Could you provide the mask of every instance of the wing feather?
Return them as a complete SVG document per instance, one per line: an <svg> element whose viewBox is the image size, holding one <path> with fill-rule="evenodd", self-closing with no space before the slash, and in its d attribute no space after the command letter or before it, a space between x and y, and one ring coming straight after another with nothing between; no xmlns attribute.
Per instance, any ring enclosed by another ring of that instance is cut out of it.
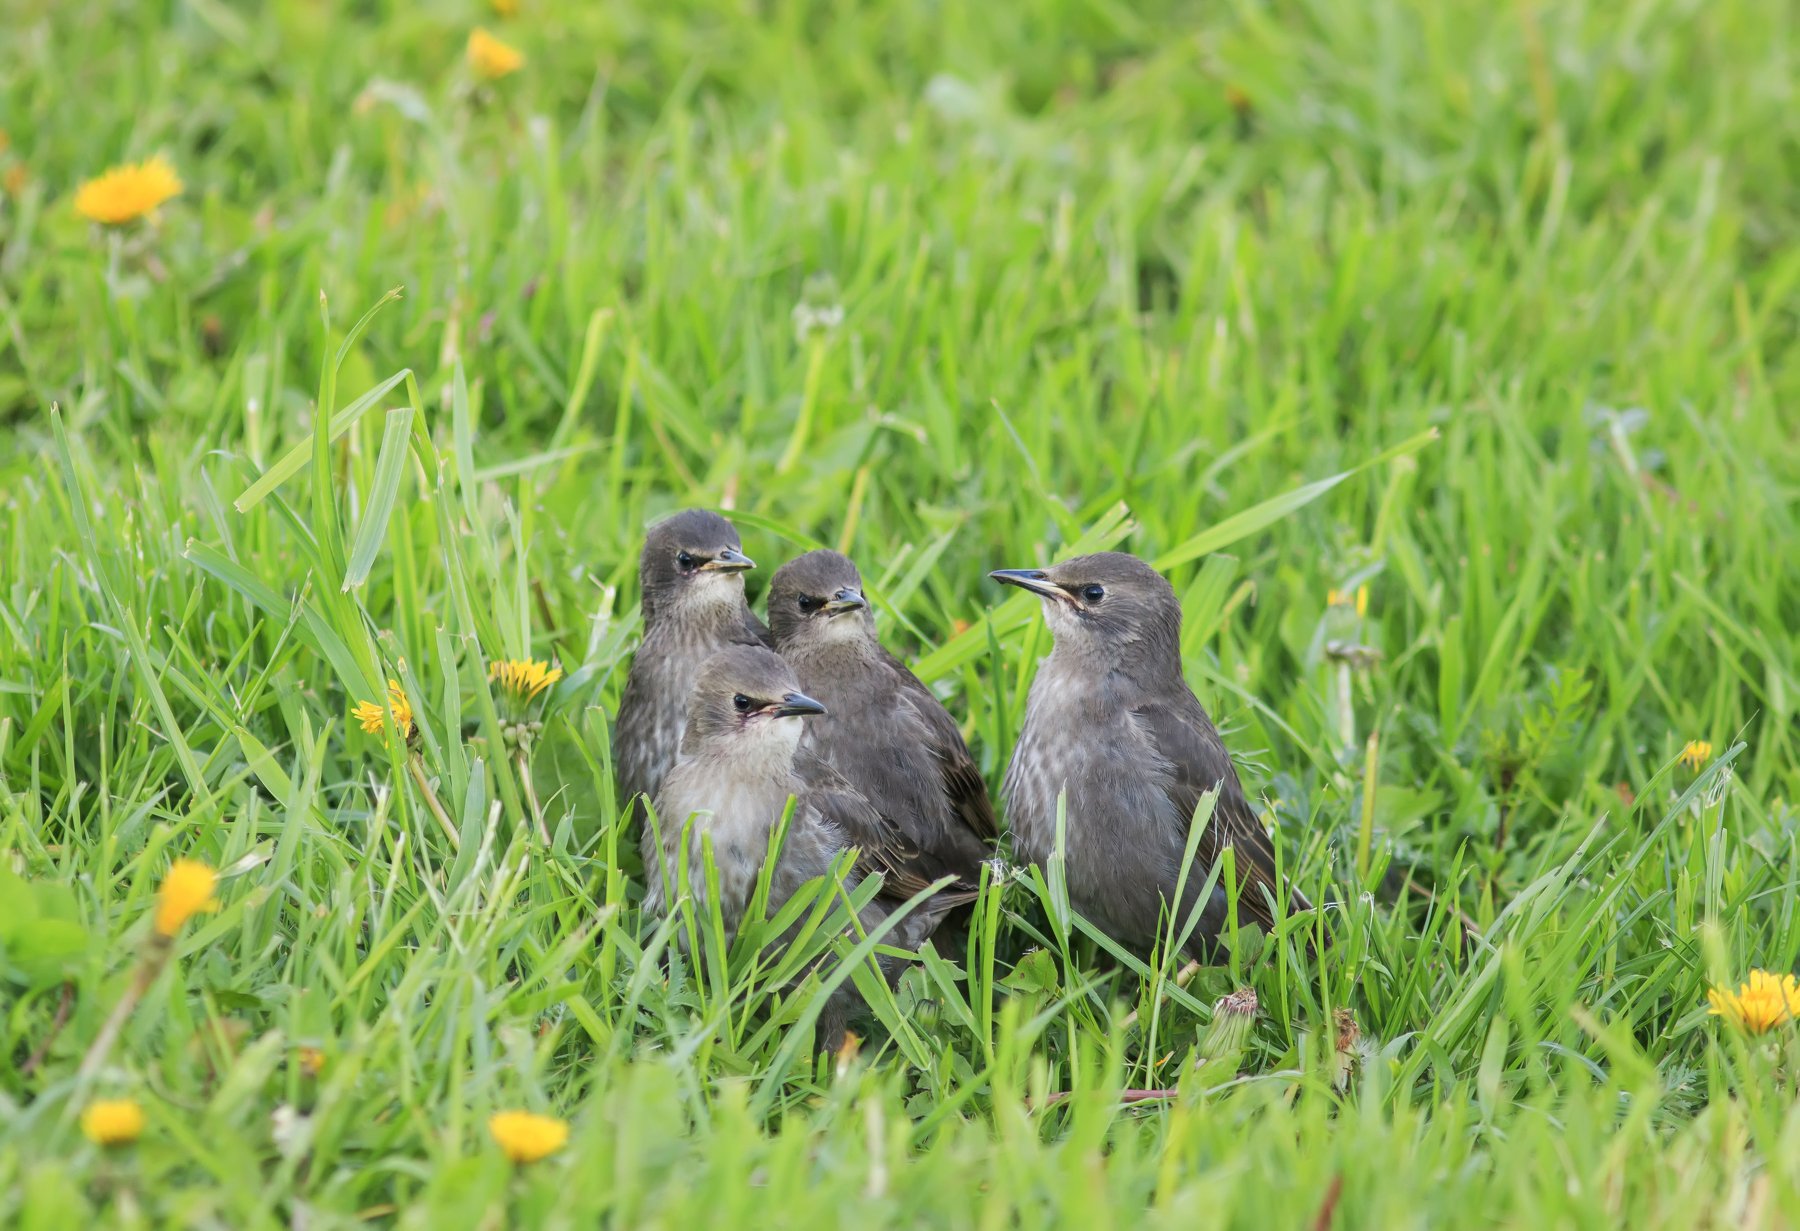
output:
<svg viewBox="0 0 1800 1231"><path fill-rule="evenodd" d="M1198 848L1205 866L1195 870L1202 875L1221 859L1224 848L1231 847L1238 881L1239 909L1266 929L1275 923L1270 903L1287 899L1291 910L1310 909L1303 894L1283 889L1276 866L1275 852L1267 831L1245 795L1231 759L1211 721L1191 693L1186 698L1188 705L1157 704L1134 707L1132 716L1168 766L1170 800L1184 818L1193 818L1205 793L1217 788L1219 793Z"/></svg>
<svg viewBox="0 0 1800 1231"><path fill-rule="evenodd" d="M960 820L982 842L991 845L998 837L998 824L985 781L968 748L956 723L936 696L904 664L883 651L898 683L898 692L923 723L931 750L939 767L943 788Z"/></svg>

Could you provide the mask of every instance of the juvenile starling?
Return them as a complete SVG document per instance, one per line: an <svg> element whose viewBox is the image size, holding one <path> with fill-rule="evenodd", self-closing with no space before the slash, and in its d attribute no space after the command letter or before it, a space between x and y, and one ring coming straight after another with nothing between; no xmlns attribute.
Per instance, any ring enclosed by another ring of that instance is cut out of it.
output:
<svg viewBox="0 0 1800 1231"><path fill-rule="evenodd" d="M703 917L708 909L702 839L710 838L718 882L718 906L729 939L742 923L768 850L771 834L793 797L793 817L771 874L767 910L771 918L807 882L830 873L834 860L855 845L862 854L848 880L853 887L868 870L882 867L892 829L854 788L817 759L797 758L804 720L827 721L823 704L801 692L791 668L773 651L758 647L729 647L702 665L692 694L679 760L666 774L656 798L656 824L645 824L641 842L649 884L644 910L654 917L667 914L686 862L686 891ZM929 935L946 909L967 898L943 892L899 922L886 943L913 949ZM873 930L911 893L884 880L883 887L858 916L865 930ZM850 998L839 998L825 1017L825 1036L839 1031Z"/></svg>
<svg viewBox="0 0 1800 1231"><path fill-rule="evenodd" d="M997 570L992 578L1039 595L1055 641L1030 690L1023 727L1002 788L1019 858L1043 865L1055 847L1058 793L1066 793L1065 866L1070 905L1115 939L1143 952L1160 940L1167 910L1184 926L1225 846L1234 850L1240 923L1272 927L1274 901L1307 910L1305 898L1280 887L1270 840L1247 799L1217 730L1184 679L1180 655L1180 606L1168 581L1129 554L1107 552L1071 559L1048 569ZM1228 924L1232 887L1222 879L1205 903L1187 947L1189 957L1212 961ZM1191 822L1203 794L1216 788L1219 793L1179 903L1175 898Z"/></svg>
<svg viewBox="0 0 1800 1231"><path fill-rule="evenodd" d="M639 573L644 634L627 678L613 730L613 759L620 803L634 817L642 814L637 798L653 799L664 774L677 758L688 710L688 699L701 665L715 652L730 645L769 645L769 633L746 604L742 574L755 566L742 552L738 533L727 519L706 510L692 509L672 515L650 528L640 559Z"/></svg>
<svg viewBox="0 0 1800 1231"><path fill-rule="evenodd" d="M840 553L820 549L801 556L779 568L770 585L769 618L777 649L793 667L803 689L830 708L831 721L807 726L802 743L825 759L890 820L904 841L895 851L903 870L920 885L950 874L965 883L978 879L980 862L992 857L997 825L985 783L953 719L927 687L880 645L857 567Z"/></svg>

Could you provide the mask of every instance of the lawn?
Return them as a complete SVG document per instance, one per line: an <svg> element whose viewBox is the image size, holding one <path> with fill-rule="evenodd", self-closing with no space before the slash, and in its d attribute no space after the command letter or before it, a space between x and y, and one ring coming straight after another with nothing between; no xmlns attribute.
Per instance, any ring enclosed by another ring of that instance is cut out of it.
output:
<svg viewBox="0 0 1800 1231"><path fill-rule="evenodd" d="M1800 386L1796 10L1765 1L928 0L675 0L667 3L7 2L0 27L0 1215L4 1226L955 1226L1008 1227L1791 1226L1800 1196L1800 1041L1779 993L1766 1020L1708 1014L1708 992L1800 963ZM1059 909L1055 880L996 874L969 924L888 988L844 964L872 1001L858 1049L812 1057L810 1012L747 952L684 959L639 908L644 873L614 803L607 731L638 634L636 556L650 520L689 504L724 509L743 532L754 602L780 560L824 543L859 560L889 645L944 697L996 791L1048 636L1032 602L985 576L1107 544L1156 560L1183 599L1185 664L1316 913L1237 938L1228 965L1178 977L1179 957L1111 952ZM75 207L84 181L159 155L182 184L150 217L101 226ZM512 1109L566 1120L568 1141L538 1161L509 1161L488 1121ZM527 707L488 680L492 662L554 662L565 674ZM351 715L393 678L415 711L416 744ZM157 897L177 858L217 868L216 911ZM1215 1007L1249 987L1253 1016Z"/></svg>

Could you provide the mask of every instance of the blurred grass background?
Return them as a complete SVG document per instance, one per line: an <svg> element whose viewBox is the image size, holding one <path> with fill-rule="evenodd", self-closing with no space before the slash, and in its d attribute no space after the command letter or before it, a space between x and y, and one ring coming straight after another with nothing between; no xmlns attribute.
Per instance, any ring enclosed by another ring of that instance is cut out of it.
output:
<svg viewBox="0 0 1800 1231"><path fill-rule="evenodd" d="M1795 345L1800 165L1793 6L1723 3L887 2L445 5L5 2L0 77L0 665L0 1032L0 1215L10 1225L692 1224L1069 1225L1782 1225L1797 1193L1792 1040L1746 1042L1705 1017L1706 986L1794 964L1800 461ZM872 585L886 636L944 695L997 784L1045 632L983 576L1104 542L1164 561L1185 603L1189 676L1219 722L1336 943L1317 961L1284 935L1183 987L1067 940L1021 887L991 890L973 935L878 1001L862 1055L810 1069L757 975L665 966L612 805L605 735L635 633L635 557L648 519L696 502L729 510L762 570L816 542L849 550ZM178 853L227 869L222 911L191 930L97 1077L76 1070L131 974L156 880ZM101 232L70 207L83 179L160 151L187 186L150 224ZM394 675L419 709L421 775L461 836L452 846L398 750L346 718ZM514 1176L481 1129L488 1112L517 1104L570 1117L570 1147ZM531 654L567 669L522 755L486 664ZM1236 1067L1192 1063L1214 997L1245 982L1263 1011ZM99 1093L140 1098L150 1127L124 1152L85 1143L73 1115ZM478 24L526 54L519 73L484 82L463 57ZM1176 1098L1126 1105L1123 1088L1179 1089Z"/></svg>

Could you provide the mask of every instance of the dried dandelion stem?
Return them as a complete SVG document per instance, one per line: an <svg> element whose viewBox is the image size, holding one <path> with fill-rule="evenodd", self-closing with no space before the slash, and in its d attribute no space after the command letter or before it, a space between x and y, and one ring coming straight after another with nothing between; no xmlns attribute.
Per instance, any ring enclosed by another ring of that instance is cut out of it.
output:
<svg viewBox="0 0 1800 1231"><path fill-rule="evenodd" d="M150 933L132 980L86 1052L77 1073L77 1088L84 1087L103 1065L129 1017L162 970L168 965L180 928L197 914L215 911L220 907L214 892L218 883L216 869L190 858L176 858L158 888Z"/></svg>
<svg viewBox="0 0 1800 1231"><path fill-rule="evenodd" d="M133 1011L164 968L173 950L173 938L155 932L147 945L131 982L87 1050L76 1075L76 1088L85 1087L105 1062Z"/></svg>
<svg viewBox="0 0 1800 1231"><path fill-rule="evenodd" d="M74 1001L75 985L71 982L64 982L61 987L58 1005L52 1022L44 1037L18 1070L21 1077L30 1075L41 1064L68 1021Z"/></svg>

